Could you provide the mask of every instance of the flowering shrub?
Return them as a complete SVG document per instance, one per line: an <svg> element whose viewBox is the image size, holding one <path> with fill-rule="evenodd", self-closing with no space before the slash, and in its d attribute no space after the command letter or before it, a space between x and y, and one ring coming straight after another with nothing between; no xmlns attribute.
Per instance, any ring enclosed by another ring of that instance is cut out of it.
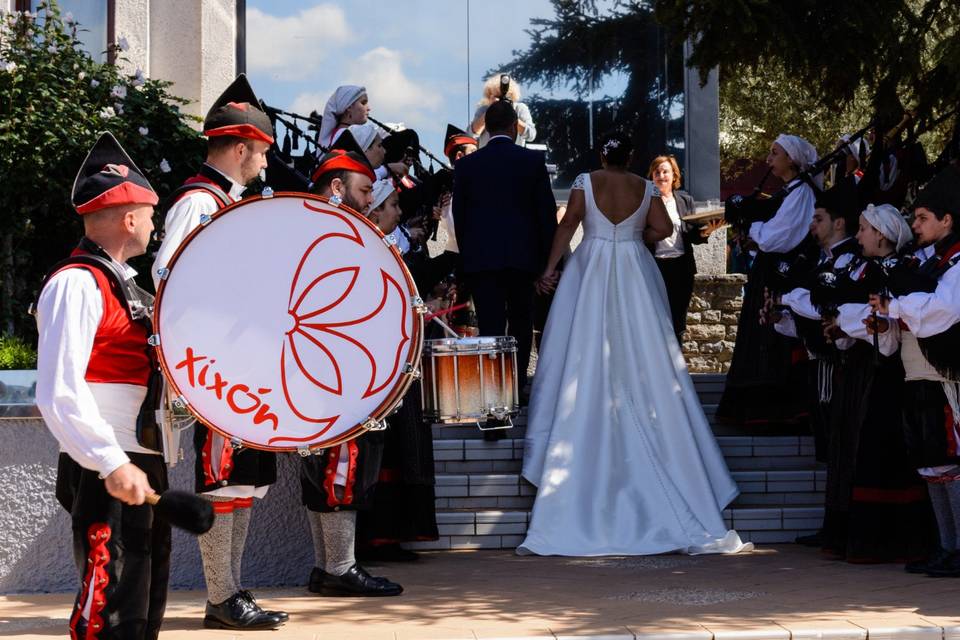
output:
<svg viewBox="0 0 960 640"><path fill-rule="evenodd" d="M146 78L140 70L129 76L112 64L95 62L81 47L76 32L83 27L62 14L54 1L40 2L36 12L0 13L0 334L15 334L33 338L33 320L24 313L48 267L67 255L82 234L82 222L71 206L70 195L76 171L100 131L110 130L149 178L161 199L196 170L203 158L203 139L178 108L187 102L168 93L170 83ZM122 59L127 44L123 38L110 45L112 55ZM135 265L142 276L148 276L148 261Z"/></svg>

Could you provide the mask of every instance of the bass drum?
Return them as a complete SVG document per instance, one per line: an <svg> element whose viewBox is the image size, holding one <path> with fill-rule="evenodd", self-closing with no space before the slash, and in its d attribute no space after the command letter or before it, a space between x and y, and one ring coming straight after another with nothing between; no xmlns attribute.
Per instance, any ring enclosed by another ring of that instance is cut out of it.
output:
<svg viewBox="0 0 960 640"><path fill-rule="evenodd" d="M274 451L301 451L331 447L382 426L382 420L397 406L415 377L422 347L423 307L413 281L399 254L373 224L347 206L332 204L325 198L298 193L283 193L244 200L207 217L184 241L160 275L155 307L153 344L177 405L185 406L199 421L241 446Z"/></svg>

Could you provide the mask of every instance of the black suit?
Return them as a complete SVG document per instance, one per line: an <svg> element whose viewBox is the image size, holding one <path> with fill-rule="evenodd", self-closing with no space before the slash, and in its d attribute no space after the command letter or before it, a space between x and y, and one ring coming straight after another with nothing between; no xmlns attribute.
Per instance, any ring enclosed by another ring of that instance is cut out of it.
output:
<svg viewBox="0 0 960 640"><path fill-rule="evenodd" d="M520 147L505 137L492 138L485 147L456 161L452 207L455 231L464 273L473 296L481 335L512 335L517 339L519 378L521 386L525 383L532 336L533 281L545 267L556 227L556 206L542 153Z"/></svg>
<svg viewBox="0 0 960 640"><path fill-rule="evenodd" d="M684 246L684 255L673 258L657 258L656 262L666 287L674 330L679 342L686 327L686 316L693 290L696 267L693 246L708 241L700 235L701 225L681 221L680 231ZM675 191L674 196L680 218L695 212L694 199L684 191Z"/></svg>

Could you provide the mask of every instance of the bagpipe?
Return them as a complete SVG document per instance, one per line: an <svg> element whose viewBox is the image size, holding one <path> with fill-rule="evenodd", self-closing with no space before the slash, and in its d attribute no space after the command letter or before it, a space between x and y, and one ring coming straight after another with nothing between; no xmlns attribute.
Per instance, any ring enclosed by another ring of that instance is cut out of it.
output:
<svg viewBox="0 0 960 640"><path fill-rule="evenodd" d="M811 185L817 193L820 189L814 183L813 178L821 174L829 167L844 157L848 145L861 139L873 126L873 121L850 136L849 140L844 141L833 150L799 173L796 178L772 195L765 194L762 190L773 169L768 170L752 193L746 195L734 194L725 200L724 219L736 229L743 232L754 222L766 222L774 216L788 195L804 183Z"/></svg>

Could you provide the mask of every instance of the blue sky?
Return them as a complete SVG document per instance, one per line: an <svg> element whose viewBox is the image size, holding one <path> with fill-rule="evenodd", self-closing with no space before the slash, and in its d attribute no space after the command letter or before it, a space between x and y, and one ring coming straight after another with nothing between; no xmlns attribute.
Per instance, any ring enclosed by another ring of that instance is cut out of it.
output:
<svg viewBox="0 0 960 640"><path fill-rule="evenodd" d="M386 122L402 122L418 131L423 145L437 153L448 121L464 129L480 97L485 72L512 58L511 51L526 49L531 38L524 32L533 17L553 17L550 0L406 0L403 4L381 0L247 0L247 72L256 91L270 105L306 114L312 109L321 110L328 96L340 84L361 84L368 88L373 117ZM526 93L544 93L539 87L524 87ZM467 47L468 6L470 41ZM551 95L569 96L562 90Z"/></svg>

